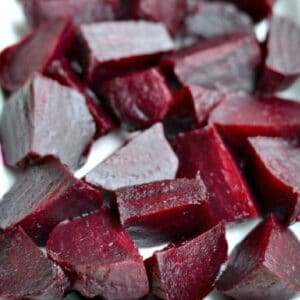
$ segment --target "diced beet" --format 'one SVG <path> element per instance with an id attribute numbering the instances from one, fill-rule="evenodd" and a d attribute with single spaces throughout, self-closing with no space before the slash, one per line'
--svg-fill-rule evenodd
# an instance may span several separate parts
<path id="1" fill-rule="evenodd" d="M 190 84 L 195 85 L 199 85 L 206 88 L 227 91 L 241 90 L 252 91 L 254 88 L 256 80 L 256 73 L 261 61 L 261 50 L 254 36 L 237 33 L 216 38 L 208 41 L 200 42 L 189 49 L 184 49 L 168 57 L 164 58 L 161 62 L 161 66 L 168 72 L 172 72 L 182 85 L 186 85 Z"/>
<path id="2" fill-rule="evenodd" d="M 106 190 L 115 190 L 119 188 L 167 179 L 174 179 L 178 166 L 178 159 L 167 141 L 165 137 L 162 125 L 158 123 L 138 135 L 123 147 L 118 150 L 103 162 L 96 166 L 92 171 L 87 174 L 86 179 L 87 182 L 95 186 L 100 187 Z"/>
<path id="3" fill-rule="evenodd" d="M 10 229 L 3 233 L 0 233 L 0 295 L 1 299 L 29 299 L 42 300 L 40 299 L 54 300 L 63 299 L 64 293 L 69 286 L 69 282 L 61 268 L 50 261 L 32 241 L 20 227 Z"/>
<path id="4" fill-rule="evenodd" d="M 218 220 L 234 221 L 247 219 L 256 217 L 258 214 L 252 194 L 247 184 L 233 158 L 231 154 L 218 134 L 214 127 L 207 127 L 203 129 L 192 131 L 187 133 L 181 134 L 175 139 L 174 144 L 175 151 L 179 159 L 178 178 L 195 178 L 199 173 L 209 192 L 211 204 Z"/>
<path id="5" fill-rule="evenodd" d="M 106 299 L 138 299 L 148 294 L 149 289 L 147 276 L 142 257 L 139 254 L 138 250 L 124 229 L 112 219 L 112 217 L 105 212 L 101 211 L 76 220 L 62 222 L 53 230 L 47 243 L 47 251 L 49 256 L 64 269 L 74 283 L 73 288 L 81 293 L 84 297 L 90 297 L 101 296 Z"/>
<path id="6" fill-rule="evenodd" d="M 146 261 L 147 270 L 151 281 L 152 288 L 152 292 L 160 298 L 166 300 L 188 300 L 201 299 L 207 295 L 213 288 L 216 279 L 219 273 L 221 266 L 227 259 L 227 243 L 225 237 L 225 229 L 223 224 L 219 224 L 210 230 L 195 238 L 179 245 L 171 246 L 161 251 L 155 252 L 153 256 Z"/>
<path id="7" fill-rule="evenodd" d="M 207 190 L 201 178 L 195 179 L 180 179 L 160 181 L 136 186 L 129 187 L 117 190 L 114 195 L 114 199 L 118 207 L 121 222 L 133 238 L 138 245 L 145 246 L 153 245 L 168 241 L 183 236 L 188 236 L 206 230 L 215 225 L 215 217 L 209 202 Z"/>
<path id="8" fill-rule="evenodd" d="M 15 93 L 11 97 L 5 104 L 0 126 L 0 132 L 5 162 L 11 166 L 21 165 L 22 166 L 26 163 L 31 163 L 47 155 L 53 155 L 58 157 L 73 170 L 77 168 L 80 162 L 81 156 L 85 149 L 91 142 L 95 133 L 95 125 L 86 105 L 84 97 L 75 90 L 61 85 L 55 81 L 36 74 L 23 88 Z"/>
<path id="9" fill-rule="evenodd" d="M 121 123 L 125 123 L 125 126 L 141 128 L 153 125 L 153 124 L 162 120 L 166 114 L 172 102 L 173 98 L 170 90 L 164 77 L 157 68 L 152 68 L 144 71 L 122 77 L 118 77 L 101 85 L 101 91 L 103 96 L 106 100 L 109 107 Z"/>
<path id="10" fill-rule="evenodd" d="M 274 93 L 290 86 L 300 75 L 300 58 L 297 49 L 300 49 L 300 27 L 289 18 L 276 16 L 271 19 L 270 25 L 270 29 L 267 44 L 267 50 L 265 66 L 262 77 L 259 83 L 259 92 L 263 94 L 274 94 Z"/>
<path id="11" fill-rule="evenodd" d="M 291 140 L 286 140 L 281 138 L 259 137 L 249 138 L 251 158 L 251 166 L 253 177 L 261 195 L 262 205 L 269 211 L 273 211 L 279 219 L 287 223 L 295 221 L 300 213 L 300 147 L 299 142 Z"/>
<path id="12" fill-rule="evenodd" d="M 66 85 L 75 89 L 79 92 L 85 97 L 86 103 L 92 116 L 93 116 L 97 129 L 97 137 L 104 135 L 116 128 L 116 126 L 108 114 L 104 111 L 100 105 L 99 101 L 96 96 L 88 87 L 74 72 L 65 58 L 61 58 L 63 59 L 56 60 L 51 64 L 47 71 L 47 75 L 59 81 L 61 84 Z"/>
<path id="13" fill-rule="evenodd" d="M 85 213 L 99 209 L 102 203 L 102 197 L 100 193 L 80 180 L 74 178 L 65 166 L 60 163 L 57 159 L 49 157 L 42 164 L 25 169 L 19 176 L 16 182 L 10 191 L 5 195 L 0 203 L 0 228 L 5 229 L 16 225 L 20 225 L 24 229 L 28 235 L 40 244 L 43 244 L 47 239 L 48 235 L 55 225 L 67 218 L 81 215 Z"/>
<path id="14" fill-rule="evenodd" d="M 2 87 L 10 91 L 18 90 L 31 76 L 35 72 L 44 72 L 52 61 L 67 51 L 71 46 L 73 42 L 75 31 L 70 19 L 58 19 L 43 24 L 17 44 L 7 48 L 0 53 L 0 83 Z"/>
<path id="15" fill-rule="evenodd" d="M 86 78 L 90 81 L 99 83 L 103 79 L 110 79 L 114 76 L 127 72 L 129 68 L 134 69 L 148 64 L 152 61 L 157 59 L 163 53 L 173 50 L 173 42 L 163 25 L 150 22 L 140 21 L 121 21 L 119 22 L 109 22 L 97 23 L 86 25 L 81 25 L 80 29 L 79 46 L 80 50 L 79 59 L 82 63 L 85 70 Z"/>
<path id="16" fill-rule="evenodd" d="M 63 0 L 65 1 L 57 0 L 22 0 L 24 11 L 27 19 L 29 23 L 32 27 L 36 26 L 46 21 L 55 19 L 59 17 L 65 17 L 69 16 L 73 18 L 74 22 L 78 24 L 84 23 L 88 23 L 104 21 L 111 20 L 115 19 L 118 2 L 117 0 Z"/>
<path id="17" fill-rule="evenodd" d="M 229 264 L 217 283 L 217 288 L 227 295 L 236 299 L 255 300 L 290 300 L 295 293 L 300 291 L 300 244 L 296 237 L 288 228 L 283 227 L 273 215 L 269 215 L 267 219 L 260 224 L 235 248 L 229 259 Z"/>

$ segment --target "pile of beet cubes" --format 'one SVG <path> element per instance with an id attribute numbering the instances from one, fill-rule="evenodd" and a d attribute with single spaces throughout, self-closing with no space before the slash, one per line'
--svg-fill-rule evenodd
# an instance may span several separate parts
<path id="1" fill-rule="evenodd" d="M 17 44 L 5 49 L 0 55 L 0 83 L 7 95 L 0 123 L 1 146 L 5 165 L 17 170 L 17 181 L 0 202 L 0 299 L 23 299 L 58 300 L 74 290 L 87 298 L 98 297 L 109 300 L 129 300 L 153 297 L 168 300 L 198 300 L 203 298 L 215 287 L 227 296 L 243 300 L 290 299 L 300 291 L 300 243 L 288 227 L 300 217 L 300 104 L 291 100 L 279 99 L 275 93 L 290 86 L 300 76 L 300 29 L 291 19 L 272 15 L 273 0 L 214 1 L 188 0 L 23 0 L 24 12 L 33 31 Z M 127 131 L 137 131 L 124 145 L 80 179 L 74 177 L 74 173 L 84 162 L 94 140 L 119 127 Z M 225 226 L 260 217 L 264 220 L 233 250 L 228 260 Z M 268 18 L 269 30 L 266 41 L 259 43 L 253 29 L 256 22 Z M 157 246 L 163 243 L 169 244 L 144 262 L 137 247 Z M 38 248 L 46 246 L 47 256 Z"/>

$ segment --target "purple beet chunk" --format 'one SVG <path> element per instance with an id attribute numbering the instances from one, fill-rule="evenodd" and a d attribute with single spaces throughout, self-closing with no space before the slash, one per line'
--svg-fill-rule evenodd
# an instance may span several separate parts
<path id="1" fill-rule="evenodd" d="M 49 256 L 67 272 L 73 282 L 73 289 L 79 291 L 84 297 L 90 297 L 101 296 L 106 299 L 138 299 L 148 294 L 149 290 L 148 281 L 142 257 L 139 254 L 138 250 L 124 229 L 109 215 L 105 212 L 101 211 L 76 220 L 62 222 L 53 230 L 47 243 L 47 251 Z"/>
<path id="2" fill-rule="evenodd" d="M 217 283 L 217 288 L 227 295 L 236 299 L 251 300 L 290 300 L 295 293 L 300 291 L 300 244 L 296 237 L 288 228 L 283 227 L 273 215 L 269 215 L 267 219 L 260 224 L 235 248 L 229 259 L 229 263 L 225 271 L 221 276 Z"/>
<path id="3" fill-rule="evenodd" d="M 8 230 L 0 234 L 0 295 L 1 299 L 32 299 L 39 300 L 43 299 L 52 300 L 56 300 L 63 299 L 64 293 L 69 286 L 69 282 L 61 268 L 50 261 L 32 241 L 20 227 L 16 227 Z"/>
<path id="4" fill-rule="evenodd" d="M 99 209 L 102 203 L 102 197 L 100 193 L 80 180 L 74 178 L 67 168 L 63 165 L 55 158 L 49 157 L 42 164 L 25 169 L 19 176 L 16 182 L 10 191 L 5 195 L 0 203 L 0 229 L 6 229 L 18 225 L 22 227 L 28 235 L 40 244 L 43 244 L 47 239 L 48 235 L 55 225 L 69 217 L 79 216 L 85 213 Z"/>
<path id="5" fill-rule="evenodd" d="M 65 1 L 57 0 L 22 0 L 23 8 L 27 19 L 29 23 L 32 27 L 39 25 L 45 21 L 51 20 L 55 19 L 59 17 L 65 17 L 69 16 L 73 18 L 74 22 L 77 24 L 97 22 L 111 20 L 115 19 L 118 2 L 117 0 L 63 0 Z"/>
<path id="6" fill-rule="evenodd" d="M 225 237 L 225 229 L 223 224 L 219 224 L 201 235 L 191 240 L 185 242 L 179 245 L 171 246 L 161 251 L 155 252 L 153 256 L 146 261 L 147 270 L 150 278 L 152 292 L 160 298 L 166 300 L 190 300 L 201 299 L 207 295 L 213 288 L 216 279 L 222 265 L 227 259 L 227 243 Z"/>
<path id="7" fill-rule="evenodd" d="M 52 61 L 69 50 L 73 42 L 75 31 L 70 19 L 66 18 L 67 19 L 58 19 L 43 24 L 17 44 L 7 48 L 0 53 L 0 83 L 2 87 L 10 91 L 14 91 L 21 87 L 33 74 L 35 72 L 44 72 Z"/>
<path id="8" fill-rule="evenodd" d="M 261 51 L 258 43 L 254 36 L 237 33 L 212 39 L 208 41 L 200 42 L 190 48 L 181 50 L 170 56 L 165 58 L 161 61 L 161 65 L 167 72 L 171 72 L 179 81 L 182 85 L 198 85 L 210 89 L 217 89 L 223 91 L 227 91 L 244 90 L 249 92 L 254 90 L 256 79 L 256 73 L 261 62 Z"/>
<path id="9" fill-rule="evenodd" d="M 140 21 L 123 21 L 121 22 L 109 22 L 97 23 L 86 25 L 81 25 L 79 32 L 79 47 L 80 51 L 79 58 L 85 70 L 85 74 L 87 79 L 92 82 L 101 82 L 102 79 L 110 79 L 115 76 L 129 71 L 127 69 L 134 69 L 146 65 L 159 58 L 161 54 L 173 50 L 173 42 L 168 33 L 163 25 L 150 22 Z"/>
<path id="10" fill-rule="evenodd" d="M 95 186 L 100 187 L 106 190 L 115 190 L 124 187 L 168 179 L 174 179 L 178 168 L 178 159 L 170 146 L 164 135 L 163 127 L 159 122 L 138 135 L 123 147 L 118 150 L 103 162 L 102 162 L 86 175 L 86 181 Z"/>
<path id="11" fill-rule="evenodd" d="M 53 62 L 47 71 L 47 75 L 57 80 L 62 84 L 70 87 L 75 89 L 85 97 L 86 103 L 92 116 L 93 116 L 97 129 L 96 136 L 99 137 L 108 133 L 116 128 L 116 124 L 112 120 L 108 114 L 104 111 L 100 105 L 99 101 L 96 96 L 88 87 L 75 73 L 70 66 L 68 62 L 65 58 L 62 58 Z"/>
<path id="12" fill-rule="evenodd" d="M 118 207 L 120 218 L 122 224 L 134 239 L 137 244 L 141 246 L 149 246 L 169 241 L 182 236 L 189 236 L 206 230 L 216 224 L 214 214 L 211 207 L 206 187 L 200 177 L 195 179 L 180 179 L 160 181 L 141 185 L 123 188 L 116 191 L 114 195 L 114 200 Z"/>
<path id="13" fill-rule="evenodd" d="M 245 180 L 232 156 L 214 127 L 207 127 L 205 128 L 178 135 L 174 142 L 175 151 L 179 159 L 179 167 L 177 176 L 180 178 L 195 178 L 199 173 L 209 192 L 211 204 L 218 220 L 225 220 L 230 222 L 239 220 L 243 220 L 257 217 L 258 214 L 252 194 Z"/>
<path id="14" fill-rule="evenodd" d="M 163 120 L 173 100 L 172 94 L 162 73 L 156 68 L 152 68 L 144 71 L 121 77 L 118 77 L 101 85 L 102 94 L 111 110 L 120 122 L 126 126 L 137 128 L 144 128 L 152 125 L 157 122 Z"/>
<path id="15" fill-rule="evenodd" d="M 259 83 L 259 92 L 263 94 L 272 94 L 288 87 L 300 76 L 300 58 L 297 49 L 300 49 L 300 27 L 289 18 L 276 16 L 271 19 L 270 28 L 267 44 L 267 49 L 266 60 L 262 77 Z"/>
<path id="16" fill-rule="evenodd" d="M 74 170 L 79 166 L 82 154 L 91 142 L 95 133 L 95 125 L 86 105 L 84 97 L 75 90 L 61 85 L 55 81 L 37 74 L 21 89 L 14 94 L 4 105 L 4 112 L 1 119 L 0 130 L 1 139 L 5 161 L 8 165 L 13 166 L 22 165 L 34 162 L 42 157 L 49 155 L 57 156 L 64 163 Z"/>

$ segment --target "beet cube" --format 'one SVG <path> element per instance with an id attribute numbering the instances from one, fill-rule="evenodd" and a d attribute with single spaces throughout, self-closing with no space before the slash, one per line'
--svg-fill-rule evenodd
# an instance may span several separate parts
<path id="1" fill-rule="evenodd" d="M 141 128 L 153 125 L 153 124 L 162 120 L 167 112 L 172 102 L 172 95 L 164 77 L 157 68 L 152 68 L 147 70 L 122 77 L 118 77 L 101 85 L 101 90 L 103 95 L 106 100 L 108 105 L 119 121 L 133 127 Z"/>
<path id="2" fill-rule="evenodd" d="M 227 295 L 236 299 L 255 300 L 259 300 L 263 299 L 270 300 L 290 300 L 295 293 L 300 291 L 300 244 L 296 237 L 288 228 L 283 227 L 273 215 L 269 215 L 267 219 L 260 224 L 236 247 L 230 256 L 228 265 L 225 271 L 221 276 L 216 287 Z"/>
<path id="3" fill-rule="evenodd" d="M 267 44 L 267 53 L 265 65 L 262 77 L 259 86 L 260 93 L 265 94 L 274 94 L 274 93 L 290 86 L 300 75 L 300 58 L 297 49 L 300 49 L 300 27 L 293 21 L 285 17 L 274 16 L 271 20 L 270 25 L 270 29 Z"/>
<path id="4" fill-rule="evenodd" d="M 16 182 L 10 191 L 5 195 L 0 203 L 0 228 L 5 229 L 16 225 L 20 225 L 24 229 L 28 235 L 40 244 L 43 244 L 47 239 L 48 235 L 55 225 L 69 217 L 75 217 L 94 210 L 99 209 L 102 203 L 102 197 L 100 193 L 80 180 L 74 178 L 65 166 L 60 163 L 57 159 L 49 157 L 42 164 L 25 169 L 19 176 Z"/>
<path id="5" fill-rule="evenodd" d="M 0 53 L 0 83 L 2 87 L 10 91 L 17 90 L 27 81 L 34 72 L 44 72 L 52 61 L 67 51 L 73 43 L 75 31 L 70 19 L 58 19 L 43 24 L 17 44 L 7 48 Z"/>
<path id="6" fill-rule="evenodd" d="M 10 229 L 3 233 L 0 233 L 0 295 L 1 299 L 34 299 L 38 300 L 42 299 L 53 300 L 63 299 L 63 295 L 65 291 L 69 286 L 69 282 L 61 268 L 53 263 L 45 257 L 41 250 L 37 247 L 21 228 L 19 227 Z"/>
<path id="7" fill-rule="evenodd" d="M 178 177 L 193 178 L 200 174 L 209 192 L 211 204 L 218 220 L 234 221 L 247 219 L 256 217 L 258 214 L 252 194 L 248 186 L 232 156 L 217 132 L 214 127 L 206 127 L 206 128 L 185 133 L 178 135 L 174 142 L 175 151 L 179 159 Z"/>
<path id="8" fill-rule="evenodd" d="M 158 123 L 138 135 L 123 147 L 118 150 L 103 162 L 96 166 L 92 171 L 87 174 L 86 179 L 87 182 L 95 186 L 100 187 L 106 190 L 115 190 L 119 188 L 167 179 L 173 179 L 176 174 L 178 166 L 178 159 L 167 141 L 164 135 L 162 124 Z"/>
<path id="9" fill-rule="evenodd" d="M 101 211 L 76 220 L 62 222 L 53 230 L 47 243 L 47 251 L 49 256 L 64 269 L 71 279 L 73 283 L 73 289 L 79 291 L 84 297 L 90 297 L 101 296 L 106 299 L 138 299 L 148 294 L 149 289 L 147 276 L 142 257 L 139 254 L 138 250 L 124 229 L 113 220 L 111 216 Z"/>
<path id="10" fill-rule="evenodd" d="M 153 256 L 146 261 L 147 270 L 151 281 L 152 288 L 152 292 L 160 298 L 167 300 L 188 300 L 201 299 L 207 295 L 213 288 L 216 278 L 219 273 L 221 266 L 227 259 L 227 243 L 225 237 L 225 229 L 223 224 L 219 224 L 210 230 L 195 238 L 175 246 L 170 246 L 164 250 L 155 252 Z"/>
<path id="11" fill-rule="evenodd" d="M 86 105 L 84 97 L 75 90 L 61 85 L 55 81 L 36 74 L 23 88 L 15 93 L 11 97 L 5 104 L 0 126 L 0 132 L 4 157 L 7 164 L 11 166 L 22 165 L 33 162 L 46 155 L 53 155 L 58 157 L 73 170 L 78 167 L 82 154 L 92 140 L 95 133 L 95 125 Z"/>

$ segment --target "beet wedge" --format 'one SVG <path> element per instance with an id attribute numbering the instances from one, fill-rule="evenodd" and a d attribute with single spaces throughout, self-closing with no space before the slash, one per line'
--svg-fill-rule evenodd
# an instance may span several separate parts
<path id="1" fill-rule="evenodd" d="M 123 187 L 141 184 L 156 181 L 168 179 L 174 179 L 178 168 L 178 159 L 164 136 L 163 128 L 161 124 L 157 123 L 135 137 L 127 144 L 118 150 L 88 173 L 85 180 L 92 185 L 103 188 L 105 190 L 115 190 Z"/>
<path id="2" fill-rule="evenodd" d="M 33 163 L 43 157 L 49 155 L 57 156 L 64 163 L 74 170 L 80 165 L 82 154 L 91 142 L 95 133 L 95 125 L 86 105 L 84 97 L 75 90 L 61 85 L 55 81 L 37 74 L 21 89 L 13 94 L 9 100 L 5 103 L 0 125 L 0 132 L 5 162 L 10 166 L 15 167 Z"/>
<path id="3" fill-rule="evenodd" d="M 215 225 L 216 221 L 209 200 L 207 190 L 201 178 L 195 179 L 180 179 L 160 181 L 136 186 L 129 187 L 117 190 L 114 194 L 114 201 L 117 205 L 121 222 L 139 246 L 150 246 L 163 243 L 184 236 L 189 236 L 206 230 Z"/>
<path id="4" fill-rule="evenodd" d="M 30 299 L 39 300 L 43 299 L 52 300 L 56 300 L 63 299 L 64 293 L 69 286 L 69 282 L 61 268 L 46 258 L 42 251 L 38 248 L 20 227 L 16 227 L 8 230 L 0 234 L 0 295 L 1 299 Z"/>
<path id="5" fill-rule="evenodd" d="M 66 221 L 61 223 L 53 230 L 47 243 L 47 251 L 49 256 L 66 271 L 73 283 L 73 289 L 79 291 L 83 296 L 88 297 L 100 296 L 106 299 L 138 299 L 148 294 L 149 289 L 147 276 L 142 257 L 139 254 L 138 250 L 124 229 L 112 219 L 112 217 L 105 212 L 101 211 L 72 221 Z"/>
<path id="6" fill-rule="evenodd" d="M 32 76 L 34 72 L 39 72 L 43 73 L 54 59 L 61 56 L 69 50 L 73 43 L 75 35 L 75 31 L 71 21 L 69 18 L 50 21 L 43 24 L 17 44 L 3 50 L 0 55 L 0 85 L 4 88 L 10 91 L 14 91 L 21 87 Z"/>
<path id="7" fill-rule="evenodd" d="M 203 234 L 181 244 L 177 245 L 173 245 L 163 250 L 155 252 L 153 256 L 146 261 L 146 265 L 150 280 L 151 288 L 152 293 L 165 300 L 188 300 L 201 299 L 207 295 L 213 288 L 217 276 L 218 276 L 221 266 L 227 259 L 227 243 L 225 237 L 225 229 L 223 224 L 219 224 Z"/>
<path id="8" fill-rule="evenodd" d="M 217 282 L 217 288 L 227 295 L 236 299 L 255 300 L 259 300 L 263 299 L 270 300 L 286 300 L 291 299 L 294 294 L 300 291 L 300 244 L 295 235 L 287 228 L 283 227 L 273 215 L 269 215 L 266 220 L 260 224 L 236 247 L 231 255 L 226 269 Z"/>
<path id="9" fill-rule="evenodd" d="M 242 174 L 232 156 L 214 127 L 206 127 L 206 128 L 185 133 L 178 135 L 174 142 L 174 148 L 179 159 L 178 178 L 194 178 L 199 174 L 203 180 L 206 186 L 210 196 L 210 201 L 216 216 L 220 220 L 225 220 L 229 222 L 238 221 L 257 217 L 258 214 L 253 196 Z"/>
<path id="10" fill-rule="evenodd" d="M 102 203 L 102 197 L 100 193 L 80 180 L 74 178 L 67 168 L 54 158 L 48 157 L 42 164 L 25 169 L 19 176 L 16 182 L 10 191 L 5 195 L 0 203 L 0 229 L 6 229 L 16 225 L 20 225 L 30 237 L 40 244 L 44 244 L 47 239 L 48 235 L 55 225 L 69 217 L 79 216 L 85 213 L 99 209 Z"/>

